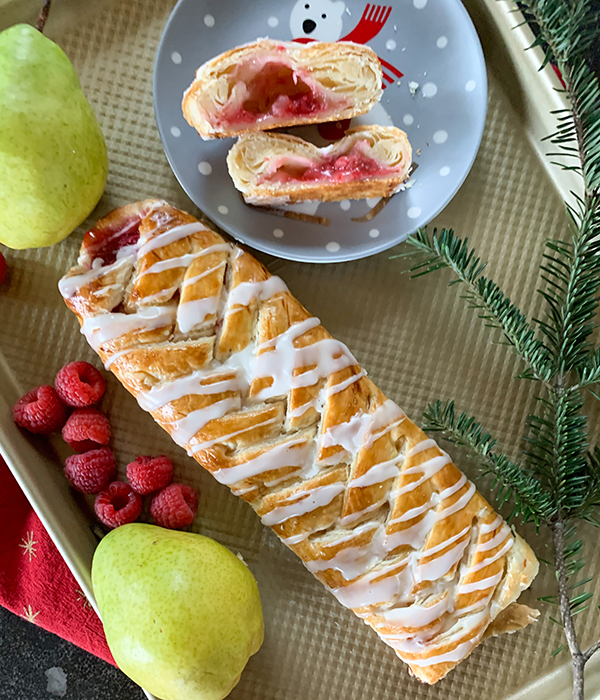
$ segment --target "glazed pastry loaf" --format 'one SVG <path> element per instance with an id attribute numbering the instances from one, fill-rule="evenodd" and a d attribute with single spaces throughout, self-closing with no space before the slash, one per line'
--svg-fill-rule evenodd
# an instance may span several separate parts
<path id="1" fill-rule="evenodd" d="M 280 127 L 340 120 L 367 113 L 382 96 L 382 70 L 376 54 L 367 46 L 346 42 L 327 43 L 315 42 L 307 45 L 263 39 L 228 51 L 207 62 L 198 69 L 195 79 L 184 95 L 182 106 L 185 119 L 205 139 L 238 135 L 245 132 Z"/>
<path id="2" fill-rule="evenodd" d="M 535 576 L 538 566 L 532 550 L 495 512 L 446 454 L 370 381 L 347 347 L 333 338 L 290 293 L 281 279 L 272 275 L 250 254 L 230 243 L 191 216 L 155 199 L 115 210 L 85 236 L 78 264 L 59 282 L 62 295 L 81 323 L 81 330 L 107 366 L 155 419 L 200 465 L 252 506 L 261 518 L 337 598 L 373 628 L 422 681 L 433 684 L 467 656 L 486 635 L 519 629 L 535 619 L 536 611 L 514 602 Z"/>
<path id="3" fill-rule="evenodd" d="M 279 133 L 259 132 L 242 135 L 229 152 L 227 159 L 228 169 L 235 185 L 247 203 L 269 205 L 291 203 L 309 200 L 332 201 L 390 196 L 399 190 L 407 179 L 412 162 L 412 150 L 406 134 L 396 127 L 373 126 L 358 126 L 348 131 L 347 135 L 332 145 L 320 148 L 297 137 Z"/>

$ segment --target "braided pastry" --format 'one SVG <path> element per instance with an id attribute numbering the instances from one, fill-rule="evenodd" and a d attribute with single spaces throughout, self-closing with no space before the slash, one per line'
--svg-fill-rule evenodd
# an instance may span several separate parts
<path id="1" fill-rule="evenodd" d="M 219 481 L 245 500 L 332 593 L 371 626 L 423 682 L 434 683 L 467 656 L 486 635 L 519 629 L 534 620 L 537 612 L 514 602 L 537 573 L 537 560 L 528 545 L 497 515 L 445 453 L 368 379 L 351 352 L 328 333 L 289 292 L 280 278 L 271 275 L 252 255 L 233 245 L 193 217 L 156 199 L 116 209 L 85 235 L 78 264 L 59 283 L 61 294 L 80 320 L 83 333 L 107 366 L 176 442 Z"/>
<path id="2" fill-rule="evenodd" d="M 406 134 L 396 127 L 372 126 L 360 126 L 350 129 L 342 139 L 324 148 L 320 148 L 295 136 L 270 132 L 256 132 L 242 135 L 227 155 L 227 165 L 235 186 L 242 194 L 247 203 L 270 205 L 311 200 L 328 201 L 390 196 L 400 190 L 407 179 L 412 162 L 412 150 Z"/>
<path id="3" fill-rule="evenodd" d="M 322 43 L 317 41 L 306 46 L 295 43 L 262 39 L 255 42 L 234 48 L 212 59 L 198 68 L 195 79 L 183 95 L 182 109 L 185 119 L 205 139 L 233 136 L 252 131 L 341 120 L 367 113 L 382 97 L 382 69 L 376 54 L 370 47 L 349 42 Z"/>

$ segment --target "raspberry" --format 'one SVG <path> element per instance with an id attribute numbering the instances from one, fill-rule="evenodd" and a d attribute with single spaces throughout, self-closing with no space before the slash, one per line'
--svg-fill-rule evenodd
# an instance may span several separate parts
<path id="1" fill-rule="evenodd" d="M 97 496 L 95 502 L 95 511 L 97 516 L 103 524 L 111 528 L 115 528 L 128 523 L 134 522 L 139 516 L 142 510 L 142 501 L 140 496 L 132 490 L 128 484 L 117 481 L 113 481 L 102 491 Z"/>
<path id="2" fill-rule="evenodd" d="M 7 264 L 4 256 L 1 251 L 0 254 L 0 285 L 2 284 L 5 278 L 7 270 Z"/>
<path id="3" fill-rule="evenodd" d="M 67 416 L 66 408 L 61 402 L 56 392 L 51 386 L 43 385 L 32 390 L 19 399 L 13 407 L 13 418 L 18 425 L 33 433 L 49 434 L 60 430 L 64 424 Z"/>
<path id="4" fill-rule="evenodd" d="M 109 421 L 105 415 L 95 408 L 83 408 L 74 410 L 67 420 L 62 430 L 62 436 L 66 443 L 74 450 L 80 453 L 95 449 L 102 445 L 108 445 L 111 434 Z"/>
<path id="5" fill-rule="evenodd" d="M 98 493 L 116 474 L 116 461 L 111 449 L 107 447 L 87 451 L 83 454 L 72 455 L 65 460 L 65 476 L 73 487 L 77 490 L 84 493 Z"/>
<path id="6" fill-rule="evenodd" d="M 89 363 L 82 361 L 76 361 L 68 364 L 59 371 L 55 379 L 55 387 L 59 397 L 67 405 L 79 408 L 90 406 L 98 402 L 102 397 L 106 387 L 104 379 L 98 370 Z"/>
<path id="7" fill-rule="evenodd" d="M 173 529 L 181 529 L 191 524 L 196 516 L 198 504 L 198 496 L 195 490 L 188 485 L 173 483 L 160 491 L 152 500 L 149 511 L 156 524 L 163 527 Z"/>
<path id="8" fill-rule="evenodd" d="M 168 457 L 162 455 L 157 457 L 145 456 L 139 456 L 132 462 L 127 465 L 126 471 L 128 480 L 134 490 L 141 495 L 145 495 L 163 488 L 171 482 L 173 475 L 173 465 L 171 461 Z"/>

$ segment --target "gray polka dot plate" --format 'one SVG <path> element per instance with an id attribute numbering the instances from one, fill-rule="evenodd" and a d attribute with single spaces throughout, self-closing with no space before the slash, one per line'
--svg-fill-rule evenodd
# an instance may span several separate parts
<path id="1" fill-rule="evenodd" d="M 355 260 L 390 248 L 436 216 L 453 197 L 470 170 L 481 141 L 486 114 L 487 86 L 484 58 L 477 34 L 460 0 L 386 0 L 380 5 L 361 0 L 255 0 L 243 3 L 238 0 L 179 0 L 166 26 L 157 53 L 154 76 L 154 104 L 158 127 L 171 168 L 188 195 L 211 219 L 237 239 L 257 249 L 285 259 L 322 263 Z M 369 113 L 351 123 L 394 124 L 406 131 L 413 148 L 414 163 L 418 165 L 408 188 L 394 196 L 382 209 L 376 200 L 309 203 L 290 207 L 292 217 L 301 212 L 301 220 L 247 206 L 234 187 L 226 168 L 226 156 L 234 139 L 204 140 L 185 122 L 181 109 L 182 94 L 193 80 L 197 68 L 207 60 L 232 47 L 266 36 L 274 39 L 334 41 L 344 39 L 369 44 L 381 59 L 384 76 L 383 100 Z M 292 132 L 324 146 L 332 134 L 322 127 L 305 127 Z"/>

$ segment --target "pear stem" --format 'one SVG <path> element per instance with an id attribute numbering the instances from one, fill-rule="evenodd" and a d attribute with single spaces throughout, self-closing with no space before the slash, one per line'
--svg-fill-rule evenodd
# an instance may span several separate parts
<path id="1" fill-rule="evenodd" d="M 42 33 L 44 29 L 49 13 L 52 1 L 53 0 L 44 0 L 44 4 L 40 12 L 36 25 L 36 29 Z"/>

